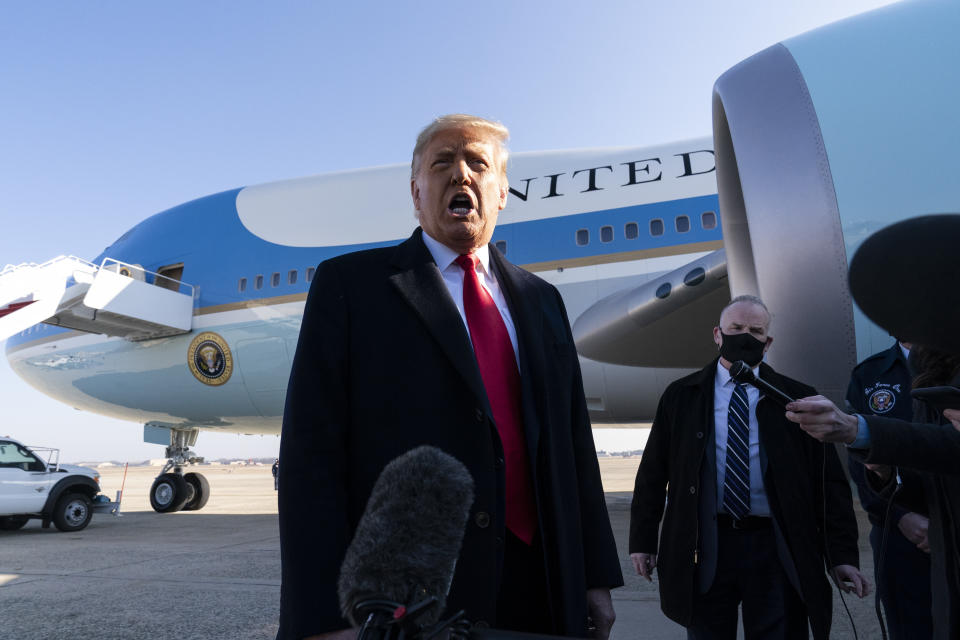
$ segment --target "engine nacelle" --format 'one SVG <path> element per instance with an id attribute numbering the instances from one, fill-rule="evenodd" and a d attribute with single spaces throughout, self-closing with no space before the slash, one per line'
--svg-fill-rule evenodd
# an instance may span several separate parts
<path id="1" fill-rule="evenodd" d="M 836 401 L 843 397 L 850 371 L 858 360 L 889 346 L 893 338 L 867 320 L 853 304 L 847 284 L 848 259 L 868 234 L 897 220 L 924 214 L 960 210 L 960 188 L 955 177 L 960 169 L 960 129 L 954 112 L 960 98 L 960 52 L 955 35 L 960 27 L 960 5 L 953 2 L 903 2 L 830 25 L 766 49 L 727 71 L 715 84 L 713 102 L 714 138 L 721 217 L 731 295 L 757 294 L 767 302 L 774 316 L 771 332 L 776 341 L 768 355 L 771 364 L 787 374 L 809 383 Z"/>

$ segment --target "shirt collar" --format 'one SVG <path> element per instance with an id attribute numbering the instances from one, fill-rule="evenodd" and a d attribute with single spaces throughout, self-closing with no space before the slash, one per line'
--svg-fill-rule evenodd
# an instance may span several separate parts
<path id="1" fill-rule="evenodd" d="M 905 360 L 909 358 L 910 350 L 911 349 L 908 349 L 898 342 L 897 345 L 900 349 L 903 356 Z"/>
<path id="2" fill-rule="evenodd" d="M 722 387 L 730 383 L 736 384 L 736 381 L 733 381 L 731 377 L 728 369 L 726 369 L 718 359 L 717 364 L 717 381 Z M 754 375 L 759 378 L 759 364 L 752 368 Z"/>
<path id="3" fill-rule="evenodd" d="M 424 243 L 430 252 L 439 270 L 442 272 L 452 265 L 459 255 L 459 254 L 440 242 L 434 239 L 424 230 L 422 236 Z M 487 245 L 483 245 L 476 250 L 474 254 L 479 261 L 484 273 L 489 274 L 489 249 Z"/>

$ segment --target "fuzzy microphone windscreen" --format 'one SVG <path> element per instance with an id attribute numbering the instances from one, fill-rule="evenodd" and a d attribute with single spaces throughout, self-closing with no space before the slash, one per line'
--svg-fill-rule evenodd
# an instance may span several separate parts
<path id="1" fill-rule="evenodd" d="M 421 446 L 399 456 L 384 468 L 373 488 L 365 510 L 342 563 L 338 589 L 341 611 L 355 625 L 363 624 L 363 620 L 353 620 L 353 608 L 358 600 L 373 597 L 394 601 L 409 606 L 430 596 L 438 597 L 439 604 L 419 619 L 425 625 L 437 622 L 445 607 L 445 602 L 461 547 L 469 511 L 473 502 L 473 479 L 463 463 L 434 447 Z"/>

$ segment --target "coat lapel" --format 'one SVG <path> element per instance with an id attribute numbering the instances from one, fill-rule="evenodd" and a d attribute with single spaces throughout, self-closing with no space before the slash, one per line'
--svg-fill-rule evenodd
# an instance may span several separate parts
<path id="1" fill-rule="evenodd" d="M 429 252 L 421 238 L 422 231 L 419 227 L 409 239 L 399 245 L 391 263 L 399 270 L 389 278 L 401 295 L 411 306 L 425 324 L 432 335 L 483 407 L 487 414 L 491 415 L 488 399 L 463 321 Z"/>
<path id="2" fill-rule="evenodd" d="M 536 291 L 531 291 L 525 280 L 529 275 L 506 260 L 493 244 L 489 248 L 491 263 L 510 310 L 517 336 L 521 377 L 523 422 L 531 469 L 536 477 L 537 460 L 540 432 L 539 415 L 545 415 L 542 403 L 547 396 L 543 388 L 546 370 L 546 357 L 543 350 L 543 308 L 538 302 Z"/>
<path id="3" fill-rule="evenodd" d="M 757 404 L 757 415 L 760 449 L 761 473 L 765 481 L 766 486 L 770 485 L 767 475 L 769 470 L 769 457 L 772 452 L 775 457 L 782 451 L 790 451 L 789 445 L 784 440 L 785 433 L 778 420 L 782 417 L 785 410 L 774 400 L 764 395 Z M 774 370 L 765 363 L 760 363 L 759 377 L 778 388 L 782 386 Z M 771 425 L 776 425 L 772 429 Z"/>

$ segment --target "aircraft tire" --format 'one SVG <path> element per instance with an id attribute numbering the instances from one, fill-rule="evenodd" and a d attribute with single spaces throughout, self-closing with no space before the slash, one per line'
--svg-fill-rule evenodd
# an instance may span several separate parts
<path id="1" fill-rule="evenodd" d="M 185 511 L 188 504 L 189 505 L 194 499 L 196 495 L 196 490 L 193 484 L 186 480 L 185 485 L 185 499 L 184 506 L 180 509 Z"/>
<path id="2" fill-rule="evenodd" d="M 191 472 L 184 475 L 184 478 L 188 485 L 194 489 L 194 496 L 184 505 L 183 510 L 188 511 L 200 510 L 206 505 L 210 495 L 210 490 L 209 483 L 203 474 Z"/>
<path id="3" fill-rule="evenodd" d="M 29 518 L 28 516 L 5 516 L 0 518 L 0 530 L 11 531 L 20 529 L 28 522 Z"/>
<path id="4" fill-rule="evenodd" d="M 150 502 L 153 509 L 159 513 L 171 513 L 181 510 L 189 497 L 185 479 L 182 475 L 174 473 L 164 473 L 157 477 L 151 487 L 150 494 Z"/>
<path id="5" fill-rule="evenodd" d="M 87 495 L 80 493 L 66 493 L 59 497 L 54 508 L 52 520 L 57 529 L 63 532 L 74 532 L 82 530 L 89 524 L 93 513 L 91 500 Z"/>

